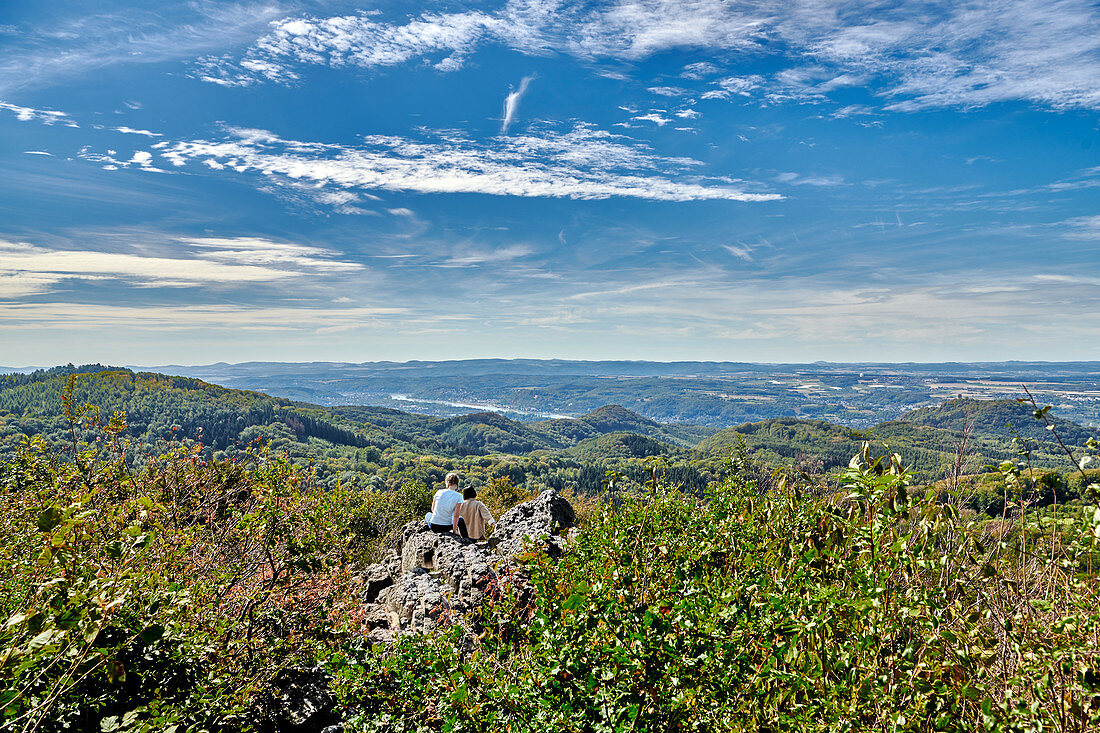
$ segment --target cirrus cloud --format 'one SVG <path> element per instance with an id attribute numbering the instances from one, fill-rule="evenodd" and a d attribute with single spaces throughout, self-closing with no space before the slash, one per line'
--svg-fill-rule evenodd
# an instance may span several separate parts
<path id="1" fill-rule="evenodd" d="M 409 191 L 420 193 L 474 193 L 507 196 L 591 199 L 626 197 L 660 201 L 723 200 L 750 202 L 770 201 L 784 198 L 757 185 L 726 179 L 708 179 L 687 173 L 701 163 L 692 159 L 660 156 L 644 145 L 580 123 L 565 132 L 545 128 L 537 133 L 495 138 L 483 144 L 450 132 L 425 133 L 425 139 L 367 134 L 359 146 L 286 140 L 264 130 L 230 128 L 221 140 L 166 141 L 151 146 L 178 169 L 195 160 L 214 170 L 260 176 L 262 181 L 294 185 L 309 184 L 317 188 Z"/>
<path id="2" fill-rule="evenodd" d="M 424 59 L 442 71 L 454 71 L 481 46 L 502 45 L 527 54 L 562 53 L 589 60 L 638 61 L 669 50 L 680 49 L 775 58 L 786 67 L 764 82 L 766 98 L 778 103 L 816 101 L 842 86 L 866 86 L 885 99 L 885 108 L 900 111 L 940 107 L 973 107 L 1020 99 L 1055 109 L 1100 108 L 1100 13 L 1090 0 L 980 0 L 901 3 L 878 1 L 857 5 L 810 3 L 777 4 L 763 0 L 623 0 L 594 6 L 579 0 L 510 0 L 492 10 L 425 13 L 402 22 L 389 22 L 363 14 L 322 18 L 306 16 L 281 19 L 240 56 L 226 55 L 201 59 L 196 74 L 204 80 L 225 85 L 247 85 L 263 81 L 288 82 L 300 78 L 295 68 L 302 65 L 377 68 Z M 712 98 L 744 94 L 754 88 L 730 77 L 703 95 Z M 721 68 L 707 60 L 686 65 L 682 78 L 702 80 Z M 659 93 L 675 93 L 674 87 L 653 87 Z"/>

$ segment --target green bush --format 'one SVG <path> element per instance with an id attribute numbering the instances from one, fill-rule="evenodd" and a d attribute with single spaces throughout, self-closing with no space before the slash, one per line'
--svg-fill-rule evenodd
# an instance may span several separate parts
<path id="1" fill-rule="evenodd" d="M 840 493 L 783 481 L 770 493 L 735 478 L 716 487 L 705 502 L 659 487 L 592 518 L 559 566 L 535 555 L 526 560 L 534 595 L 527 602 L 507 593 L 445 637 L 407 639 L 390 655 L 348 650 L 332 660 L 348 698 L 363 710 L 360 729 L 411 731 L 839 730 L 1082 731 L 1100 725 L 1100 619 L 1096 575 L 1081 563 L 1096 553 L 1100 534 L 1100 511 L 1083 512 L 1041 565 L 1000 542 L 990 543 L 950 505 L 939 504 L 933 493 L 913 493 L 897 456 L 874 460 L 864 451 L 846 472 Z M 473 632 L 481 639 L 473 647 L 463 641 Z"/>
<path id="2" fill-rule="evenodd" d="M 0 560 L 10 571 L 0 582 L 0 729 L 18 731 L 102 731 L 244 730 L 249 725 L 245 712 L 255 693 L 284 666 L 314 661 L 318 649 L 332 643 L 352 604 L 346 516 L 348 496 L 317 489 L 308 473 L 264 452 L 249 453 L 241 462 L 204 460 L 197 447 L 184 446 L 153 460 L 139 473 L 128 467 L 121 415 L 100 427 L 94 410 L 74 409 L 65 395 L 72 440 L 68 453 L 60 456 L 39 439 L 28 441 L 0 471 Z M 88 429 L 98 434 L 90 443 L 79 439 Z"/>

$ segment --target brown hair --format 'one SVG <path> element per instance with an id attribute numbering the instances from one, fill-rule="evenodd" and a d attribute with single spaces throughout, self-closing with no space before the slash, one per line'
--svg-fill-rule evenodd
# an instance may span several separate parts
<path id="1" fill-rule="evenodd" d="M 466 500 L 472 499 L 476 497 L 477 493 L 476 489 L 472 486 L 469 486 L 463 490 L 463 498 Z"/>
<path id="2" fill-rule="evenodd" d="M 459 483 L 459 475 L 453 472 L 446 475 L 445 484 L 447 486 L 457 486 Z"/>

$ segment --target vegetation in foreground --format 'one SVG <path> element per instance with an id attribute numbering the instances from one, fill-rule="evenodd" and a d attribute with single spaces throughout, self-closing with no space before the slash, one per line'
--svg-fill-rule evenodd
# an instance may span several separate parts
<path id="1" fill-rule="evenodd" d="M 107 422 L 96 440 L 79 440 L 96 416 L 68 402 L 71 449 L 61 455 L 41 441 L 30 441 L 2 468 L 2 561 L 14 571 L 0 583 L 0 704 L 7 730 L 248 730 L 254 697 L 282 668 L 317 663 L 332 673 L 352 730 L 456 731 L 795 730 L 923 730 L 1083 731 L 1100 729 L 1100 511 L 1091 504 L 1032 513 L 1010 500 L 1000 521 L 968 519 L 949 495 L 914 490 L 899 456 L 861 451 L 833 488 L 792 472 L 765 488 L 742 455 L 735 457 L 732 474 L 699 499 L 664 484 L 657 462 L 646 486 L 609 476 L 608 501 L 587 508 L 583 531 L 560 564 L 534 554 L 525 560 L 534 593 L 526 604 L 504 594 L 437 637 L 407 637 L 388 650 L 367 645 L 356 613 L 355 572 L 368 562 L 368 542 L 423 510 L 424 494 L 396 492 L 379 504 L 368 491 L 319 488 L 307 471 L 261 451 L 217 461 L 186 445 L 136 469 L 127 461 L 121 416 Z M 1001 466 L 1006 485 L 1020 485 L 1017 465 Z"/>

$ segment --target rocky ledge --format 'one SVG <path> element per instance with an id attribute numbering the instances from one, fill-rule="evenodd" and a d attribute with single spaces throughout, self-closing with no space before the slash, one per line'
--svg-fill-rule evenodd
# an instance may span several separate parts
<path id="1" fill-rule="evenodd" d="M 517 557 L 527 551 L 544 552 L 556 559 L 564 553 L 568 530 L 576 524 L 572 505 L 556 491 L 546 490 L 533 500 L 518 505 L 501 515 L 489 541 L 476 542 L 453 534 L 434 534 L 421 519 L 406 524 L 385 560 L 363 570 L 361 598 L 366 607 L 365 620 L 370 629 L 368 639 L 386 645 L 402 633 L 429 633 L 442 624 L 458 620 L 479 607 L 489 594 L 510 584 L 522 595 L 528 589 L 522 573 L 517 573 Z M 327 676 L 320 667 L 306 670 L 283 670 L 270 689 L 258 698 L 254 714 L 261 730 L 271 733 L 339 733 L 342 713 L 329 689 Z"/>
<path id="2" fill-rule="evenodd" d="M 575 519 L 572 505 L 556 491 L 546 490 L 535 499 L 513 507 L 500 518 L 489 541 L 476 542 L 450 533 L 433 533 L 423 521 L 415 520 L 405 525 L 390 555 L 382 562 L 368 567 L 363 573 L 362 599 L 368 608 L 366 616 L 374 641 L 387 642 L 400 633 L 421 633 L 433 630 L 442 621 L 464 615 L 478 608 L 492 589 L 499 588 L 504 578 L 512 578 L 516 558 L 527 548 L 560 558 L 565 546 L 565 530 L 574 526 Z"/>

